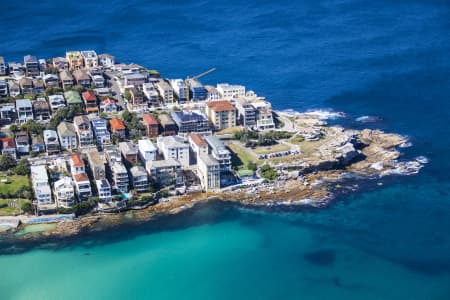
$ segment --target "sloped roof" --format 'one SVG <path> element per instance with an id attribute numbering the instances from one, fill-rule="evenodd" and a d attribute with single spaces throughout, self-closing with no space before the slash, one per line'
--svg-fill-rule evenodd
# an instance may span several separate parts
<path id="1" fill-rule="evenodd" d="M 235 108 L 229 101 L 225 100 L 219 100 L 221 101 L 216 101 L 208 102 L 207 105 L 208 107 L 216 112 L 227 111 L 234 111 L 235 109 Z"/>
<path id="2" fill-rule="evenodd" d="M 112 129 L 117 130 L 124 130 L 125 128 L 124 122 L 121 120 L 117 118 L 114 118 L 110 120 L 110 125 Z"/>

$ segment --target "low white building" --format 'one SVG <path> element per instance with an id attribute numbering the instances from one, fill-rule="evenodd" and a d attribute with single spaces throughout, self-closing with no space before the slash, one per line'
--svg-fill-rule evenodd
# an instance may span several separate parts
<path id="1" fill-rule="evenodd" d="M 174 184 L 175 186 L 183 184 L 182 170 L 182 166 L 179 162 L 171 158 L 164 160 L 148 161 L 146 164 L 146 169 L 149 174 L 152 181 L 157 183 L 161 185 L 161 186 L 165 186 Z"/>
<path id="2" fill-rule="evenodd" d="M 51 189 L 49 183 L 49 179 L 47 174 L 47 170 L 45 165 L 40 165 L 34 166 L 33 164 L 30 168 L 30 175 L 35 198 L 37 203 L 38 210 L 50 210 L 55 209 L 56 206 L 51 194 Z"/>
<path id="3" fill-rule="evenodd" d="M 58 207 L 62 207 L 67 208 L 72 206 L 75 202 L 75 196 L 73 182 L 71 178 L 66 176 L 58 180 L 54 183 L 54 193 Z"/>
<path id="4" fill-rule="evenodd" d="M 78 200 L 82 201 L 87 200 L 91 195 L 92 197 L 92 192 L 90 182 L 88 176 L 84 173 L 80 173 L 73 176 L 73 178 L 75 183 L 75 187 L 77 192 Z"/>
<path id="5" fill-rule="evenodd" d="M 208 155 L 208 144 L 203 137 L 203 136 L 196 134 L 191 134 L 189 137 L 189 144 L 191 148 L 197 159 L 199 155 Z"/>
<path id="6" fill-rule="evenodd" d="M 245 96 L 246 92 L 246 90 L 245 86 L 239 85 L 231 85 L 227 83 L 219 83 L 221 84 L 217 84 L 217 90 L 220 94 L 223 99 L 227 99 L 228 100 L 233 99 L 237 99 L 238 97 Z"/>
<path id="7" fill-rule="evenodd" d="M 142 140 L 138 140 L 138 147 L 139 155 L 142 161 L 145 162 L 151 160 L 156 160 L 157 150 L 157 149 L 151 141 L 147 139 L 140 139 Z"/>
<path id="8" fill-rule="evenodd" d="M 59 108 L 66 107 L 66 102 L 64 96 L 62 95 L 56 94 L 58 95 L 50 95 L 48 96 L 48 100 L 50 107 L 52 111 L 53 112 L 57 111 Z"/>
<path id="9" fill-rule="evenodd" d="M 157 145 L 166 160 L 170 158 L 174 159 L 180 162 L 182 166 L 189 166 L 190 162 L 189 155 L 189 144 L 184 143 L 183 139 L 177 136 L 165 136 L 157 138 Z"/>
<path id="10" fill-rule="evenodd" d="M 96 52 L 93 50 L 88 50 L 84 51 L 80 51 L 81 55 L 83 59 L 85 68 L 89 69 L 93 68 L 97 68 L 99 65 L 98 57 Z"/>
<path id="11" fill-rule="evenodd" d="M 132 179 L 133 188 L 138 192 L 147 192 L 149 188 L 148 175 L 145 169 L 141 166 L 134 166 L 130 169 L 131 181 Z"/>
<path id="12" fill-rule="evenodd" d="M 208 135 L 210 136 L 205 136 L 205 139 L 211 149 L 211 155 L 220 163 L 221 171 L 227 171 L 231 170 L 231 154 L 229 150 L 225 147 L 223 143 L 220 139 L 213 135 Z"/>
<path id="13" fill-rule="evenodd" d="M 100 180 L 96 180 L 96 184 L 98 193 L 99 201 L 104 203 L 107 202 L 111 202 L 112 200 L 111 188 L 109 183 L 106 179 L 102 179 Z"/>

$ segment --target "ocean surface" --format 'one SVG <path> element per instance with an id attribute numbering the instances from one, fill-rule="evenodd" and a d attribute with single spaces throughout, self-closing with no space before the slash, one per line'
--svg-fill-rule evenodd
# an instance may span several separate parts
<path id="1" fill-rule="evenodd" d="M 275 108 L 296 110 L 323 109 L 346 112 L 346 117 L 338 121 L 349 127 L 361 128 L 366 126 L 409 135 L 413 147 L 402 149 L 406 157 L 426 156 L 430 161 L 417 176 L 384 178 L 382 186 L 373 186 L 352 195 L 342 196 L 330 207 L 322 210 L 284 213 L 255 212 L 216 204 L 202 207 L 177 217 L 133 228 L 126 228 L 64 243 L 63 247 L 56 244 L 14 255 L 0 255 L 0 299 L 347 299 L 417 299 L 450 300 L 450 137 L 450 3 L 444 0 L 358 1 L 351 0 L 321 1 L 189 1 L 0 1 L 0 54 L 8 61 L 21 60 L 24 54 L 32 54 L 46 58 L 64 55 L 66 50 L 90 49 L 113 54 L 121 61 L 138 63 L 158 70 L 167 78 L 191 76 L 215 66 L 218 70 L 203 78 L 204 83 L 226 82 L 242 84 L 269 99 Z M 374 116 L 371 123 L 362 123 L 354 120 L 362 116 Z"/>

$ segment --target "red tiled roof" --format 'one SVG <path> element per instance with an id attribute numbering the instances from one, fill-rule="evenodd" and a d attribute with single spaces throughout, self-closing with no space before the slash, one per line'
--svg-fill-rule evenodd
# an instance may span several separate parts
<path id="1" fill-rule="evenodd" d="M 84 163 L 79 154 L 73 154 L 71 157 L 72 162 L 73 166 L 77 167 L 81 167 L 84 166 Z"/>
<path id="2" fill-rule="evenodd" d="M 1 149 L 15 148 L 15 143 L 13 138 L 2 138 L 0 139 L 2 147 Z"/>
<path id="3" fill-rule="evenodd" d="M 97 111 L 99 110 L 98 107 L 87 107 L 86 110 L 86 112 Z"/>
<path id="4" fill-rule="evenodd" d="M 74 180 L 77 182 L 85 181 L 89 181 L 89 180 L 88 176 L 84 173 L 78 173 L 80 174 L 75 174 L 74 176 Z"/>
<path id="5" fill-rule="evenodd" d="M 93 91 L 86 91 L 82 93 L 82 96 L 85 101 L 96 101 L 97 99 Z"/>
<path id="6" fill-rule="evenodd" d="M 125 128 L 125 126 L 122 120 L 115 118 L 114 118 L 110 120 L 110 125 L 113 130 L 124 130 Z"/>
<path id="7" fill-rule="evenodd" d="M 116 101 L 115 100 L 110 98 L 106 98 L 107 99 L 103 100 L 102 104 L 103 102 L 104 105 L 112 103 L 112 104 L 116 104 Z"/>
<path id="8" fill-rule="evenodd" d="M 197 134 L 191 134 L 190 136 L 193 142 L 194 143 L 198 146 L 200 147 L 204 147 L 208 146 L 207 142 L 205 141 L 203 137 Z"/>
<path id="9" fill-rule="evenodd" d="M 144 124 L 149 125 L 158 125 L 158 121 L 151 115 L 147 114 L 143 116 L 143 120 Z"/>
<path id="10" fill-rule="evenodd" d="M 229 101 L 225 100 L 222 100 L 218 101 L 212 101 L 207 103 L 207 106 L 211 109 L 217 112 L 222 111 L 234 111 L 235 109 L 235 108 Z"/>

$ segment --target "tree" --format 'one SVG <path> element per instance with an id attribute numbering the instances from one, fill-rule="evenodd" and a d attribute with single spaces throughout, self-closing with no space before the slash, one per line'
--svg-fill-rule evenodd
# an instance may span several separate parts
<path id="1" fill-rule="evenodd" d="M 249 170 L 256 171 L 257 167 L 257 164 L 252 161 L 250 161 L 247 163 L 247 167 Z"/>
<path id="2" fill-rule="evenodd" d="M 18 125 L 16 124 L 11 124 L 9 128 L 11 132 L 14 132 L 12 133 L 19 131 L 20 129 Z"/>
<path id="3" fill-rule="evenodd" d="M 20 205 L 20 209 L 26 213 L 33 213 L 33 206 L 31 202 L 29 201 L 22 201 Z"/>
<path id="4" fill-rule="evenodd" d="M 18 175 L 25 176 L 29 175 L 30 171 L 29 165 L 27 159 L 23 158 L 22 158 L 19 162 L 15 168 L 14 166 L 13 172 Z"/>
<path id="5" fill-rule="evenodd" d="M 22 126 L 22 130 L 24 130 L 31 134 L 42 135 L 43 129 L 42 125 L 38 123 L 33 120 L 28 120 L 27 123 L 23 124 Z"/>
<path id="6" fill-rule="evenodd" d="M 15 167 L 17 164 L 17 163 L 13 156 L 12 156 L 8 153 L 6 153 L 0 156 L 0 170 L 2 171 L 6 171 L 10 169 Z"/>

